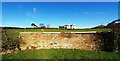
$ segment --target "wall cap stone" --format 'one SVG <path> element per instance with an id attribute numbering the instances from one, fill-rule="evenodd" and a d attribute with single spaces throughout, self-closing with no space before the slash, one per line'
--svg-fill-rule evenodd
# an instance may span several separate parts
<path id="1" fill-rule="evenodd" d="M 54 33 L 52 34 L 57 33 L 82 33 L 80 34 L 89 33 L 97 33 L 97 31 L 90 31 L 88 32 L 19 32 L 22 33 L 51 33 L 49 34 Z"/>

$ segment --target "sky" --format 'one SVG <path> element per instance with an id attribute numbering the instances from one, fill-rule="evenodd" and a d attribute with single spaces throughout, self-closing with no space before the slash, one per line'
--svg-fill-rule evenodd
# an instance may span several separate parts
<path id="1" fill-rule="evenodd" d="M 1 0 L 4 2 L 118 2 L 120 0 Z"/>
<path id="2" fill-rule="evenodd" d="M 23 27 L 30 27 L 31 25 L 31 23 L 36 23 L 34 24 L 39 25 L 41 23 L 46 24 L 44 25 L 50 24 L 50 27 L 56 27 L 68 24 L 77 24 L 75 25 L 79 28 L 80 26 L 81 28 L 88 27 L 93 27 L 99 25 L 106 25 L 114 20 L 118 19 L 118 3 L 116 2 L 3 2 L 2 5 L 2 25 L 0 25 L 0 26 L 4 26 Z"/>

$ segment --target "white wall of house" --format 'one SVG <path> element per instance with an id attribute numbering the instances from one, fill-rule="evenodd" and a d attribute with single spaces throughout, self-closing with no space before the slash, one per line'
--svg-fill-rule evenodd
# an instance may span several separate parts
<path id="1" fill-rule="evenodd" d="M 76 29 L 76 28 L 75 24 L 72 24 L 72 29 Z"/>
<path id="2" fill-rule="evenodd" d="M 69 25 L 65 25 L 66 29 L 76 29 L 76 28 L 75 24 L 67 24 Z"/>
<path id="3" fill-rule="evenodd" d="M 68 24 L 67 27 L 67 29 L 70 29 L 70 24 Z"/>

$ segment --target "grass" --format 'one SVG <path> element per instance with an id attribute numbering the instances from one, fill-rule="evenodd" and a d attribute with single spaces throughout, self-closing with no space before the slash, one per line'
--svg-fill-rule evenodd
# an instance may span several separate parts
<path id="1" fill-rule="evenodd" d="M 68 30 L 54 29 L 3 29 L 6 31 L 4 31 L 2 36 L 4 37 L 2 38 L 5 38 L 5 34 L 8 36 L 6 37 L 13 41 L 18 41 L 19 36 L 19 32 L 84 32 L 93 31 L 102 32 L 107 31 L 111 31 L 111 29 L 107 28 L 103 28 L 101 29 L 80 29 L 74 30 L 76 29 L 72 30 Z"/>
<path id="2" fill-rule="evenodd" d="M 119 59 L 119 57 L 117 53 L 113 52 L 101 52 L 97 51 L 96 53 L 96 51 L 92 51 L 80 50 L 76 50 L 62 49 L 47 49 L 45 50 L 39 50 L 25 51 L 23 53 L 23 51 L 13 54 L 14 53 L 8 54 L 6 54 L 1 57 L 4 59 Z"/>
<path id="3" fill-rule="evenodd" d="M 83 32 L 94 31 L 101 32 L 105 31 L 109 31 L 112 30 L 107 28 L 104 28 L 100 29 L 86 29 L 72 30 L 62 30 L 58 29 L 60 30 L 56 29 L 6 29 L 5 28 L 6 32 L 2 32 L 7 34 L 7 37 L 11 38 L 13 40 L 17 40 L 19 35 L 19 32 Z M 11 35 L 12 35 L 12 36 L 11 37 Z"/>

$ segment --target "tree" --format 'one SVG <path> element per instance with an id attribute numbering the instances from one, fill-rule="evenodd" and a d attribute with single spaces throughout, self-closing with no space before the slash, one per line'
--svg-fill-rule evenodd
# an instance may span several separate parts
<path id="1" fill-rule="evenodd" d="M 31 26 L 39 27 L 36 25 L 36 24 L 32 23 Z"/>
<path id="2" fill-rule="evenodd" d="M 120 52 L 120 46 L 119 48 L 120 44 L 120 19 L 116 19 L 118 20 L 115 20 L 108 24 L 107 26 L 111 26 L 112 27 L 112 31 L 114 34 L 114 42 L 115 44 L 114 45 L 115 51 Z"/>
<path id="3" fill-rule="evenodd" d="M 42 23 L 39 24 L 40 28 L 46 28 L 44 24 Z"/>
<path id="4" fill-rule="evenodd" d="M 50 24 L 47 24 L 46 27 L 49 28 L 50 26 Z"/>
<path id="5" fill-rule="evenodd" d="M 44 26 L 44 24 L 42 23 L 40 23 L 39 26 Z"/>
<path id="6" fill-rule="evenodd" d="M 115 20 L 108 24 L 107 27 L 116 28 L 120 28 L 120 19 L 116 19 L 118 20 Z"/>
<path id="7" fill-rule="evenodd" d="M 115 24 L 112 26 L 115 28 L 112 29 L 114 33 L 114 37 L 115 47 L 117 52 L 120 52 L 120 46 L 119 48 L 120 44 L 120 28 L 119 27 L 117 28 Z M 120 19 L 116 20 L 115 19 L 114 24 L 115 22 L 119 22 L 117 23 L 120 24 Z"/>

